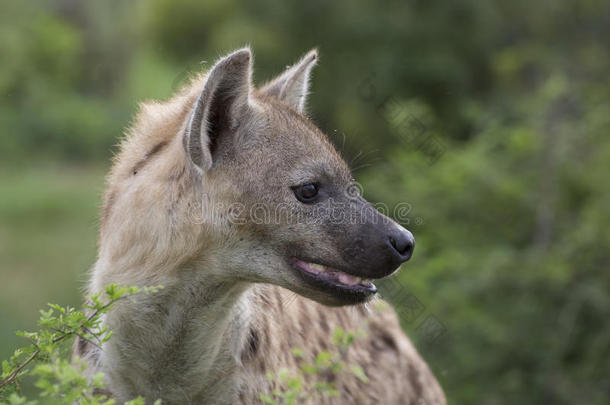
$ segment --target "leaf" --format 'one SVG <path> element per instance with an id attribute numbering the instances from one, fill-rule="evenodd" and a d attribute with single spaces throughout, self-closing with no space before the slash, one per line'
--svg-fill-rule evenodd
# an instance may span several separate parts
<path id="1" fill-rule="evenodd" d="M 302 379 L 299 377 L 294 377 L 289 380 L 287 385 L 289 386 L 287 387 L 294 391 L 300 392 L 302 388 Z"/>
<path id="2" fill-rule="evenodd" d="M 330 352 L 326 351 L 322 351 L 316 356 L 315 363 L 318 366 L 328 367 L 330 363 L 331 359 L 331 355 Z"/>
<path id="3" fill-rule="evenodd" d="M 339 326 L 338 326 L 334 329 L 333 333 L 332 340 L 333 345 L 338 346 L 340 346 L 342 343 L 345 335 L 345 331 Z"/>
<path id="4" fill-rule="evenodd" d="M 304 350 L 300 348 L 293 348 L 291 351 L 292 355 L 297 358 L 303 358 L 305 354 Z"/>
<path id="5" fill-rule="evenodd" d="M 367 377 L 362 368 L 358 365 L 352 365 L 350 368 L 353 374 L 360 380 L 365 383 L 368 383 L 369 381 L 368 377 Z"/>
<path id="6" fill-rule="evenodd" d="M 306 362 L 302 362 L 300 366 L 301 371 L 306 374 L 317 374 L 318 372 L 318 368 L 314 365 L 310 363 Z"/>
<path id="7" fill-rule="evenodd" d="M 266 394 L 259 394 L 259 398 L 262 399 L 260 400 L 267 404 L 276 405 L 279 403 L 270 396 Z"/>
<path id="8" fill-rule="evenodd" d="M 135 398 L 135 399 L 125 402 L 125 405 L 145 405 L 145 403 L 144 398 L 140 397 Z"/>

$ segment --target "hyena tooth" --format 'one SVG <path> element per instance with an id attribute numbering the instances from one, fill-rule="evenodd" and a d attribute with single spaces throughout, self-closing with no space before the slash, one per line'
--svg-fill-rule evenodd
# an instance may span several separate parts
<path id="1" fill-rule="evenodd" d="M 324 266 L 319 264 L 313 263 L 309 263 L 309 266 L 310 268 L 319 272 L 324 272 L 328 269 Z"/>
<path id="2" fill-rule="evenodd" d="M 339 273 L 339 281 L 344 284 L 352 286 L 358 284 L 358 282 L 359 278 L 345 273 Z"/>

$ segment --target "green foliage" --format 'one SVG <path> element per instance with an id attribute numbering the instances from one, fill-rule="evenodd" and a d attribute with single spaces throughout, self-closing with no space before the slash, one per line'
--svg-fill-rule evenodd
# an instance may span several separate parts
<path id="1" fill-rule="evenodd" d="M 123 299 L 135 299 L 138 293 L 148 294 L 155 293 L 162 287 L 131 287 L 110 284 L 101 292 L 91 296 L 85 307 L 87 311 L 79 311 L 68 306 L 64 307 L 54 304 L 48 304 L 49 309 L 40 311 L 41 315 L 38 323 L 40 328 L 37 332 L 18 332 L 18 335 L 29 340 L 31 345 L 16 349 L 10 359 L 2 361 L 2 372 L 0 376 L 0 405 L 35 404 L 38 401 L 28 401 L 21 391 L 22 380 L 27 377 L 37 377 L 35 384 L 41 398 L 51 398 L 60 403 L 90 405 L 112 405 L 115 401 L 96 391 L 105 387 L 103 374 L 99 373 L 88 378 L 85 374 L 86 364 L 79 360 L 72 362 L 66 358 L 71 341 L 77 336 L 86 341 L 100 347 L 111 338 L 112 334 L 102 322 L 102 316 L 112 309 L 117 302 Z M 138 398 L 126 403 L 130 405 L 144 405 L 143 398 Z"/>
<path id="2" fill-rule="evenodd" d="M 574 403 L 576 396 L 586 403 L 603 404 L 607 399 L 607 384 L 604 376 L 610 375 L 610 363 L 601 359 L 609 356 L 610 328 L 606 320 L 610 314 L 610 299 L 607 293 L 610 240 L 603 224 L 609 223 L 610 195 L 606 186 L 610 165 L 609 118 L 598 106 L 610 107 L 610 86 L 596 82 L 573 81 L 562 64 L 550 68 L 517 45 L 503 59 L 497 75 L 506 75 L 505 82 L 514 82 L 525 67 L 541 69 L 546 74 L 526 90 L 510 89 L 512 104 L 507 104 L 501 99 L 486 106 L 471 104 L 472 123 L 480 130 L 466 146 L 451 144 L 441 159 L 431 166 L 418 151 L 400 149 L 391 154 L 385 168 L 367 173 L 370 194 L 385 195 L 385 190 L 395 190 L 391 197 L 395 202 L 408 200 L 414 208 L 410 219 L 422 218 L 423 224 L 414 228 L 419 246 L 413 260 L 398 277 L 445 324 L 451 337 L 444 344 L 430 343 L 418 335 L 419 320 L 405 325 L 416 337 L 426 359 L 434 365 L 450 398 L 461 403 L 515 403 L 529 397 L 528 403 Z M 580 66 L 592 78 L 602 74 L 598 67 Z M 408 174 L 399 170 L 406 162 L 409 168 Z M 501 105 L 503 110 L 493 111 L 493 105 Z M 495 387 L 484 391 L 482 386 Z"/>
<path id="3" fill-rule="evenodd" d="M 365 332 L 361 330 L 351 332 L 345 331 L 340 327 L 336 327 L 333 333 L 331 342 L 333 346 L 333 350 L 325 350 L 320 352 L 312 358 L 310 353 L 306 353 L 302 348 L 293 348 L 291 352 L 293 356 L 299 363 L 299 368 L 296 374 L 291 373 L 287 368 L 280 369 L 277 374 L 267 373 L 267 379 L 279 388 L 273 389 L 271 393 L 262 393 L 259 397 L 265 404 L 277 405 L 281 404 L 294 405 L 302 401 L 313 398 L 317 395 L 336 397 L 340 395 L 334 380 L 338 374 L 346 372 L 352 373 L 363 383 L 368 383 L 369 379 L 359 365 L 346 364 L 346 360 L 349 348 L 354 341 L 365 336 Z"/>

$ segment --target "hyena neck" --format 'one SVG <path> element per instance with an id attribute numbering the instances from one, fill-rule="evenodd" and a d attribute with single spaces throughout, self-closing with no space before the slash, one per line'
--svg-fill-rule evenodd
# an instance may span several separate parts
<path id="1" fill-rule="evenodd" d="M 228 383 L 240 364 L 240 354 L 245 343 L 250 317 L 249 295 L 251 290 L 247 283 L 223 280 L 216 277 L 203 278 L 197 275 L 202 271 L 183 267 L 177 271 L 178 275 L 159 292 L 149 296 L 138 296 L 135 302 L 124 301 L 108 316 L 106 323 L 115 334 L 105 346 L 102 358 L 103 369 L 116 396 L 121 400 L 132 399 L 140 395 L 151 401 L 161 398 L 168 403 L 223 403 L 222 397 L 229 403 L 233 394 L 230 390 L 236 385 Z"/>

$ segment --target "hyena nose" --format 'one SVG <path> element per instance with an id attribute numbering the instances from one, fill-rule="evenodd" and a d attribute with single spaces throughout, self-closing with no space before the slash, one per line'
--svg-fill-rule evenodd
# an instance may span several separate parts
<path id="1" fill-rule="evenodd" d="M 399 256 L 401 262 L 408 261 L 411 257 L 413 253 L 415 242 L 414 238 L 411 232 L 401 227 L 397 227 L 388 237 L 389 244 L 391 245 L 394 250 Z"/>

